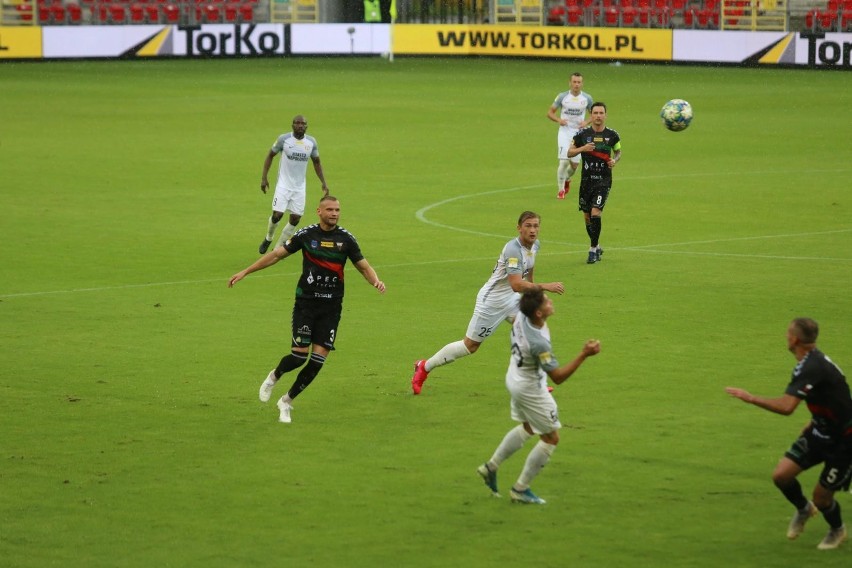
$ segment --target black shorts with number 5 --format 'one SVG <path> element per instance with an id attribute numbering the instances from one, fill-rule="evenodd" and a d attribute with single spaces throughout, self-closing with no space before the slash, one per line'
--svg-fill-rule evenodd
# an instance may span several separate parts
<path id="1" fill-rule="evenodd" d="M 799 437 L 785 453 L 785 457 L 790 459 L 805 470 L 821 463 L 824 464 L 819 480 L 820 485 L 831 491 L 848 490 L 852 474 L 852 434 L 840 439 L 839 441 L 823 437 L 810 429 Z"/>
<path id="2" fill-rule="evenodd" d="M 612 181 L 611 177 L 605 178 L 601 176 L 595 176 L 594 178 L 581 180 L 581 185 L 579 195 L 579 210 L 588 213 L 594 208 L 603 210 L 610 191 Z"/>
<path id="3" fill-rule="evenodd" d="M 293 308 L 292 321 L 292 347 L 307 347 L 313 344 L 321 345 L 330 350 L 334 350 L 334 344 L 342 310 L 342 299 L 297 299 Z"/>

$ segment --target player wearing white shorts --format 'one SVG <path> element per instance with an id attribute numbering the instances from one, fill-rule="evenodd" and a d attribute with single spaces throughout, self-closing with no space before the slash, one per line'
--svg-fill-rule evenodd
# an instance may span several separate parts
<path id="1" fill-rule="evenodd" d="M 557 174 L 558 198 L 563 199 L 569 190 L 571 178 L 574 174 L 580 162 L 580 156 L 569 158 L 567 153 L 573 138 L 581 128 L 585 127 L 589 123 L 586 119 L 587 112 L 593 103 L 592 97 L 582 90 L 583 84 L 583 76 L 579 73 L 572 73 L 570 80 L 570 90 L 558 94 L 554 102 L 548 110 L 547 116 L 552 121 L 557 122 L 560 126 L 558 130 L 558 155 L 559 163 Z"/>
<path id="2" fill-rule="evenodd" d="M 587 341 L 579 355 L 569 363 L 561 366 L 552 351 L 550 333 L 546 321 L 554 312 L 552 300 L 546 296 L 541 289 L 524 292 L 519 304 L 519 312 L 512 326 L 510 361 L 505 381 L 511 397 L 511 418 L 520 424 L 506 434 L 489 461 L 479 467 L 477 471 L 494 495 L 499 496 L 496 474 L 500 464 L 520 449 L 529 438 L 537 435 L 541 438 L 528 456 L 521 474 L 509 493 L 513 501 L 534 504 L 545 504 L 544 500 L 535 495 L 530 488 L 530 483 L 548 462 L 559 441 L 558 431 L 561 427 L 556 402 L 548 390 L 547 381 L 548 375 L 557 386 L 571 376 L 588 357 L 600 352 L 600 343 L 596 340 Z"/>
<path id="3" fill-rule="evenodd" d="M 517 228 L 518 236 L 507 243 L 501 252 L 491 276 L 478 293 L 474 310 L 464 338 L 446 345 L 427 360 L 418 360 L 415 364 L 415 371 L 411 381 L 414 394 L 420 394 L 423 383 L 434 368 L 450 363 L 459 358 L 475 353 L 479 347 L 504 320 L 512 321 L 518 309 L 519 294 L 529 290 L 541 289 L 561 294 L 565 291 L 562 282 L 535 284 L 533 278 L 536 254 L 541 246 L 538 237 L 540 226 L 540 216 L 532 211 L 525 211 L 520 215 Z"/>
<path id="4" fill-rule="evenodd" d="M 293 118 L 292 131 L 279 136 L 268 153 L 263 166 L 262 179 L 260 189 L 265 194 L 269 185 L 268 173 L 275 155 L 281 154 L 278 177 L 272 203 L 272 213 L 269 219 L 267 233 L 258 250 L 263 255 L 270 247 L 278 222 L 283 218 L 285 210 L 290 212 L 289 221 L 282 231 L 276 246 L 281 246 L 294 234 L 295 229 L 304 213 L 306 196 L 306 174 L 308 161 L 312 161 L 315 172 L 322 184 L 323 195 L 328 195 L 329 189 L 326 183 L 319 156 L 317 141 L 312 136 L 306 135 L 307 121 L 301 114 Z"/>

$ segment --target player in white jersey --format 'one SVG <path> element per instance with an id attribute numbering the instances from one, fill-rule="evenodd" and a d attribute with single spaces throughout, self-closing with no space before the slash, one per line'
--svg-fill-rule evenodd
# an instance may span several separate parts
<path id="1" fill-rule="evenodd" d="M 319 156 L 317 141 L 312 136 L 306 135 L 307 121 L 301 114 L 293 118 L 292 132 L 280 135 L 268 153 L 263 166 L 260 190 L 265 194 L 269 186 L 268 173 L 275 155 L 281 154 L 278 176 L 266 236 L 259 247 L 258 252 L 263 255 L 270 247 L 278 222 L 283 218 L 285 210 L 290 212 L 288 223 L 283 229 L 276 246 L 281 246 L 294 234 L 295 229 L 304 213 L 306 196 L 306 174 L 308 160 L 312 161 L 315 172 L 322 184 L 323 196 L 329 194 Z"/>
<path id="2" fill-rule="evenodd" d="M 537 435 L 541 438 L 528 456 L 520 476 L 510 491 L 511 499 L 517 502 L 533 504 L 545 504 L 544 500 L 535 495 L 530 488 L 530 483 L 548 462 L 559 441 L 558 431 L 561 427 L 557 405 L 547 386 L 548 375 L 558 386 L 574 373 L 587 358 L 600 352 L 600 342 L 596 340 L 587 340 L 577 358 L 562 366 L 552 352 L 550 333 L 546 321 L 554 312 L 552 300 L 546 296 L 542 290 L 532 290 L 524 293 L 520 300 L 518 314 L 512 326 L 510 362 L 505 381 L 511 397 L 511 419 L 521 423 L 506 434 L 489 461 L 479 467 L 477 471 L 495 496 L 499 496 L 496 474 L 500 464 L 520 449 L 529 438 Z"/>
<path id="3" fill-rule="evenodd" d="M 562 282 L 536 284 L 533 280 L 535 257 L 540 247 L 538 236 L 540 225 L 540 216 L 532 211 L 524 211 L 518 219 L 518 236 L 504 246 L 490 277 L 478 293 L 473 314 L 471 318 L 464 338 L 446 345 L 427 360 L 418 360 L 415 364 L 415 371 L 411 381 L 414 394 L 420 394 L 423 383 L 434 368 L 450 363 L 459 358 L 475 353 L 481 345 L 503 321 L 512 321 L 518 309 L 519 294 L 532 289 L 541 289 L 560 294 L 565 291 Z"/>
<path id="4" fill-rule="evenodd" d="M 580 162 L 580 156 L 569 158 L 567 153 L 573 138 L 579 130 L 587 126 L 590 122 L 585 118 L 593 103 L 592 97 L 582 90 L 583 84 L 583 78 L 580 73 L 576 72 L 571 75 L 570 82 L 570 90 L 558 94 L 554 102 L 548 110 L 547 116 L 552 121 L 557 122 L 560 126 L 558 132 L 558 154 L 559 164 L 557 172 L 558 198 L 563 199 L 569 190 L 571 178 L 574 174 Z"/>

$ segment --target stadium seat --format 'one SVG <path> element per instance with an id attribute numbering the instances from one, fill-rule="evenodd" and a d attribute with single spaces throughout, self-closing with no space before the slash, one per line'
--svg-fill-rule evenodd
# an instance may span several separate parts
<path id="1" fill-rule="evenodd" d="M 840 31 L 852 31 L 852 10 L 842 10 L 840 18 Z"/>
<path id="2" fill-rule="evenodd" d="M 45 5 L 37 5 L 38 21 L 39 25 L 46 25 L 52 23 L 52 15 L 51 11 L 49 7 Z"/>
<path id="3" fill-rule="evenodd" d="M 141 24 L 145 23 L 146 16 L 144 6 L 138 3 L 134 3 L 129 6 L 130 23 L 135 24 Z"/>
<path id="4" fill-rule="evenodd" d="M 108 5 L 109 16 L 109 20 L 113 23 L 118 24 L 125 23 L 127 19 L 127 11 L 125 5 L 120 3 L 112 3 Z"/>
<path id="5" fill-rule="evenodd" d="M 178 23 L 180 19 L 180 10 L 179 5 L 168 3 L 162 5 L 162 12 L 165 22 L 171 24 Z"/>
<path id="6" fill-rule="evenodd" d="M 577 26 L 581 25 L 582 18 L 583 14 L 583 10 L 578 6 L 568 7 L 566 14 L 566 19 L 567 25 L 572 26 Z"/>
<path id="7" fill-rule="evenodd" d="M 156 3 L 150 3 L 144 5 L 145 14 L 148 22 L 154 24 L 159 23 L 160 19 L 160 6 Z"/>
<path id="8" fill-rule="evenodd" d="M 636 25 L 637 21 L 637 11 L 634 7 L 630 6 L 623 6 L 621 10 L 621 25 L 625 27 L 631 27 Z"/>
<path id="9" fill-rule="evenodd" d="M 222 15 L 220 6 L 213 3 L 209 3 L 203 6 L 205 21 L 209 23 L 219 23 L 222 19 Z"/>
<path id="10" fill-rule="evenodd" d="M 557 6 L 550 9 L 548 13 L 547 20 L 548 24 L 553 25 L 564 25 L 565 21 L 566 9 L 564 6 Z"/>
<path id="11" fill-rule="evenodd" d="M 604 25 L 610 27 L 617 27 L 619 24 L 619 11 L 614 7 L 610 7 L 604 10 Z"/>
<path id="12" fill-rule="evenodd" d="M 805 22 L 806 28 L 812 31 L 815 30 L 817 16 L 819 12 L 817 9 L 813 9 L 808 11 L 805 17 Z"/>
<path id="13" fill-rule="evenodd" d="M 239 3 L 227 3 L 224 7 L 224 20 L 229 23 L 238 21 L 239 9 Z"/>
<path id="14" fill-rule="evenodd" d="M 67 22 L 73 24 L 78 24 L 82 23 L 83 16 L 80 4 L 70 3 L 65 5 L 67 16 Z"/>
<path id="15" fill-rule="evenodd" d="M 239 10 L 240 16 L 243 22 L 253 22 L 254 18 L 254 5 L 250 2 L 246 2 L 241 4 Z"/>
<path id="16" fill-rule="evenodd" d="M 831 12 L 819 12 L 817 20 L 819 29 L 823 31 L 831 31 L 835 29 L 838 18 L 838 14 Z"/>
<path id="17" fill-rule="evenodd" d="M 675 15 L 681 16 L 684 14 L 686 7 L 686 0 L 671 0 L 670 7 L 672 14 Z"/>

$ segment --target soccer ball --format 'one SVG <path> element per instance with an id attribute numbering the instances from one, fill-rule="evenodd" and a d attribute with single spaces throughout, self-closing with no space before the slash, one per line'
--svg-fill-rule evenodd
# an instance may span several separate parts
<path id="1" fill-rule="evenodd" d="M 693 113 L 691 105 L 687 101 L 680 99 L 672 99 L 665 103 L 661 110 L 660 115 L 664 125 L 669 131 L 678 132 L 684 130 L 689 126 L 693 117 Z"/>

